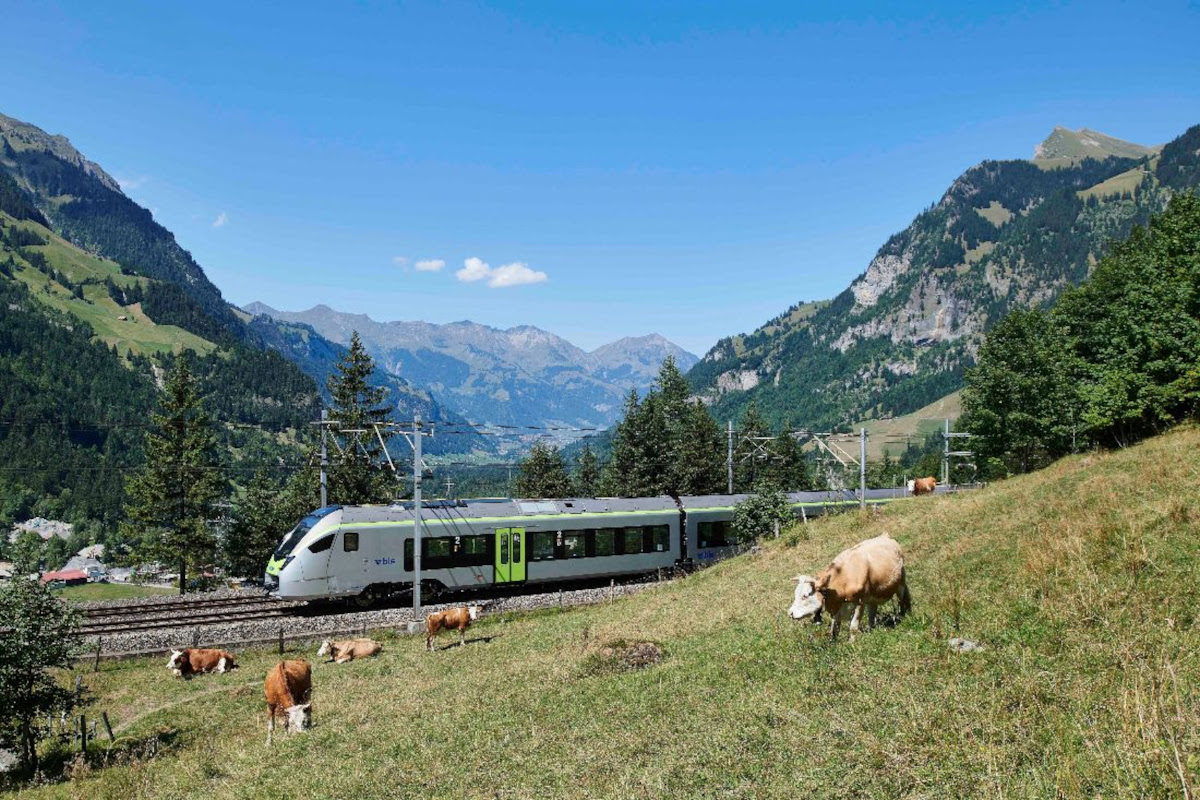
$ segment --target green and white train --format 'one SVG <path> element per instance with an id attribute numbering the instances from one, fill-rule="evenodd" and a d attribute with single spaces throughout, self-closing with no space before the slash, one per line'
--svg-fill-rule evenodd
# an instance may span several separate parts
<path id="1" fill-rule="evenodd" d="M 740 546 L 731 524 L 735 505 L 749 495 L 545 500 L 480 500 L 430 501 L 422 504 L 422 594 L 504 585 L 538 584 L 643 574 L 666 568 L 701 565 L 734 554 Z M 328 506 L 312 512 L 285 536 L 266 567 L 265 583 L 272 595 L 288 599 L 356 598 L 365 603 L 413 587 L 414 508 L 412 502 L 383 506 Z M 788 495 L 794 511 L 812 516 L 860 502 L 849 492 L 801 492 Z M 893 490 L 868 490 L 868 503 L 886 503 L 904 494 Z"/>

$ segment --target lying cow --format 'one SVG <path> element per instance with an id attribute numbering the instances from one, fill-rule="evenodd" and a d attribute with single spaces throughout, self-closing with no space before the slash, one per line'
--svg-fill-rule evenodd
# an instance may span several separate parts
<path id="1" fill-rule="evenodd" d="M 911 600 L 906 583 L 903 552 L 900 547 L 888 534 L 884 533 L 841 552 L 816 578 L 803 575 L 795 577 L 798 583 L 789 616 L 798 621 L 812 616 L 814 622 L 820 623 L 822 611 L 827 611 L 833 619 L 831 637 L 836 639 L 843 618 L 851 614 L 850 639 L 859 629 L 862 609 L 866 605 L 868 612 L 868 627 L 873 626 L 878 606 L 894 596 L 898 597 L 901 615 L 907 614 L 911 607 Z"/>
<path id="2" fill-rule="evenodd" d="M 233 655 L 223 650 L 212 649 L 186 648 L 182 650 L 173 650 L 167 662 L 167 668 L 178 677 L 190 678 L 194 674 L 211 672 L 224 673 L 237 667 Z"/>
<path id="3" fill-rule="evenodd" d="M 465 632 L 472 622 L 479 618 L 480 606 L 473 605 L 449 609 L 429 614 L 426 618 L 427 640 L 427 649 L 431 652 L 434 648 L 433 641 L 438 632 L 445 630 L 457 629 L 460 634 L 460 646 L 465 643 Z"/>
<path id="4" fill-rule="evenodd" d="M 375 656 L 383 649 L 381 644 L 369 638 L 356 638 L 347 640 L 336 641 L 326 640 L 322 642 L 317 654 L 319 657 L 329 655 L 329 661 L 337 663 L 346 663 L 353 660 Z"/>
<path id="5" fill-rule="evenodd" d="M 931 477 L 920 478 L 908 481 L 907 487 L 910 494 L 917 496 L 928 494 L 933 494 L 937 484 L 936 478 Z"/>
<path id="6" fill-rule="evenodd" d="M 268 746 L 272 743 L 276 715 L 282 712 L 285 732 L 308 730 L 311 726 L 311 666 L 306 659 L 281 661 L 267 673 L 264 688 L 268 714 Z"/>

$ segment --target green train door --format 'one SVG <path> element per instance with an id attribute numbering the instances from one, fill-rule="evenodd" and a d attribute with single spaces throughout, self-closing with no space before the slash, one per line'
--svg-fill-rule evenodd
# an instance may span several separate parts
<path id="1" fill-rule="evenodd" d="M 525 528 L 507 528 L 495 530 L 495 583 L 523 582 L 526 578 L 525 565 Z"/>

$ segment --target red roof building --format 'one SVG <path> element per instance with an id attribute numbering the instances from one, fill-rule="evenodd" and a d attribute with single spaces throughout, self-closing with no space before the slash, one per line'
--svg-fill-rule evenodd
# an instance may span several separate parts
<path id="1" fill-rule="evenodd" d="M 88 578 L 87 573 L 81 570 L 63 570 L 44 573 L 40 579 L 42 583 L 49 583 L 55 581 L 60 581 L 68 585 L 74 585 L 83 583 L 87 583 Z"/>

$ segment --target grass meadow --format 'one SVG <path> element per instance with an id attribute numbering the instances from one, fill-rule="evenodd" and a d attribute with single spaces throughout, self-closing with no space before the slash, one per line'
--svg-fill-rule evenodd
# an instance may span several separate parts
<path id="1" fill-rule="evenodd" d="M 22 797 L 141 798 L 739 798 L 1136 798 L 1195 796 L 1200 768 L 1200 429 L 1187 428 L 1122 452 L 1071 457 L 1041 472 L 972 492 L 896 503 L 879 514 L 852 514 L 795 528 L 753 553 L 609 605 L 486 617 L 468 631 L 468 645 L 425 653 L 423 640 L 380 633 L 386 648 L 377 659 L 338 666 L 314 662 L 314 730 L 266 745 L 261 680 L 278 655 L 246 651 L 239 671 L 184 681 L 169 676 L 161 659 L 104 664 L 99 674 L 84 672 L 94 698 L 90 714 L 106 711 L 117 727 L 117 745 L 95 744 L 87 759 L 60 756 L 41 780 L 8 787 Z M 793 574 L 821 569 L 842 547 L 887 530 L 904 545 L 915 606 L 910 617 L 849 642 L 829 643 L 826 630 L 788 620 Z M 655 642 L 666 655 L 659 665 L 626 672 L 595 656 L 601 646 L 618 640 Z M 981 652 L 956 653 L 946 644 L 955 635 L 984 644 Z"/>

